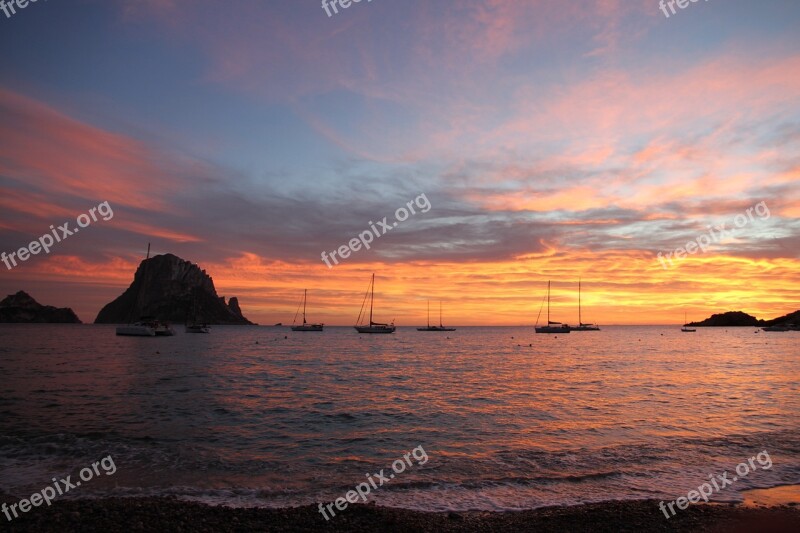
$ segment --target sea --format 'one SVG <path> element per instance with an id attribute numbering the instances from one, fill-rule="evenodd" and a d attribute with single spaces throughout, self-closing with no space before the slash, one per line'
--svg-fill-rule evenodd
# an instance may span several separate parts
<path id="1" fill-rule="evenodd" d="M 296 333 L 285 327 L 213 327 L 209 335 L 179 333 L 173 337 L 146 338 L 116 337 L 112 325 L 0 325 L 0 491 L 22 499 L 71 474 L 74 484 L 83 469 L 110 457 L 115 469 L 103 470 L 58 498 L 97 498 L 111 496 L 173 496 L 186 500 L 240 507 L 284 507 L 332 502 L 371 479 L 375 484 L 364 498 L 379 505 L 426 511 L 514 510 L 612 500 L 655 499 L 671 501 L 726 473 L 731 484 L 711 495 L 713 502 L 739 502 L 745 490 L 800 484 L 800 332 L 768 333 L 752 328 L 698 328 L 697 333 L 682 333 L 678 326 L 608 326 L 599 331 L 537 336 L 531 327 L 460 327 L 454 332 L 421 332 L 401 326 L 393 335 L 360 335 L 351 327 L 326 327 L 324 332 Z M 748 473 L 737 476 L 736 467 L 744 462 Z"/>

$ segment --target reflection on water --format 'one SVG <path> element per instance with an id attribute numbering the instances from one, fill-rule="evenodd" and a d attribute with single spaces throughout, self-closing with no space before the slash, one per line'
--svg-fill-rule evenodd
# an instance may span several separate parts
<path id="1" fill-rule="evenodd" d="M 399 328 L 394 336 L 360 336 L 350 328 L 327 328 L 323 334 L 292 333 L 288 328 L 215 327 L 210 335 L 180 335 L 170 338 L 115 338 L 112 326 L 4 325 L 0 327 L 0 490 L 23 494 L 55 477 L 112 454 L 119 471 L 76 494 L 177 494 L 206 501 L 269 506 L 329 501 L 363 480 L 365 473 L 388 467 L 399 454 L 422 444 L 431 459 L 370 496 L 377 503 L 421 509 L 512 509 L 604 499 L 657 497 L 671 500 L 759 452 L 767 449 L 775 465 L 714 496 L 717 500 L 738 501 L 742 490 L 800 482 L 800 449 L 798 376 L 800 333 L 756 334 L 752 328 L 702 329 L 690 335 L 665 327 L 607 327 L 603 331 L 554 336 L 534 335 L 531 328 L 463 328 L 444 334 L 417 333 L 413 328 Z"/>
<path id="2" fill-rule="evenodd" d="M 765 489 L 754 489 L 743 493 L 744 505 L 751 507 L 788 505 L 800 505 L 800 485 L 788 485 Z"/>

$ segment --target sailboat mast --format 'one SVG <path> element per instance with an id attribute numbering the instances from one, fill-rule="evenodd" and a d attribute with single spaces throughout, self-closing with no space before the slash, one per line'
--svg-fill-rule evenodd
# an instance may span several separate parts
<path id="1" fill-rule="evenodd" d="M 442 303 L 440 299 L 440 327 L 443 327 L 442 320 Z"/>
<path id="2" fill-rule="evenodd" d="M 372 288 L 370 302 L 371 300 L 370 309 L 370 326 L 372 325 L 373 321 L 373 316 L 374 294 L 374 290 L 375 276 L 373 272 L 371 286 Z"/>
<path id="3" fill-rule="evenodd" d="M 579 277 L 579 325 L 583 324 L 582 323 L 581 312 L 581 281 Z"/>
<path id="4" fill-rule="evenodd" d="M 548 313 L 547 317 L 548 321 L 548 327 L 550 323 L 550 289 L 551 283 L 549 279 L 548 284 L 547 302 L 548 304 Z"/>
<path id="5" fill-rule="evenodd" d="M 430 327 L 430 300 L 428 300 L 427 305 L 427 325 L 429 329 Z"/>
<path id="6" fill-rule="evenodd" d="M 307 293 L 307 289 L 304 289 L 303 311 L 303 323 L 305 326 L 306 322 L 306 309 Z"/>

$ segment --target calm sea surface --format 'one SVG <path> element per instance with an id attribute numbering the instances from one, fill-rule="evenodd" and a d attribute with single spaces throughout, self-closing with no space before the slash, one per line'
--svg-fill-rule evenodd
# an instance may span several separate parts
<path id="1" fill-rule="evenodd" d="M 766 449 L 774 466 L 768 470 L 759 468 L 713 498 L 719 501 L 739 501 L 740 491 L 800 482 L 800 333 L 754 333 L 754 328 L 704 329 L 685 335 L 674 327 L 613 327 L 558 336 L 535 335 L 531 328 L 462 328 L 450 333 L 424 333 L 402 327 L 392 336 L 360 336 L 351 328 L 326 328 L 325 333 L 293 333 L 284 327 L 214 327 L 211 335 L 179 335 L 172 338 L 116 338 L 113 327 L 88 325 L 1 325 L 0 338 L 0 490 L 23 498 L 66 475 L 111 455 L 118 471 L 93 479 L 65 495 L 72 497 L 173 494 L 188 499 L 242 506 L 282 506 L 332 501 L 382 469 L 388 476 L 393 462 L 420 445 L 429 456 L 426 464 L 414 464 L 369 496 L 378 504 L 425 510 L 504 510 L 613 499 L 653 498 L 672 500 Z"/>

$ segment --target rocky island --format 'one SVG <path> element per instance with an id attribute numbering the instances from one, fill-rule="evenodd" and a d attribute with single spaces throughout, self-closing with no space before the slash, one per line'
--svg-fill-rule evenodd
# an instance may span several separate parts
<path id="1" fill-rule="evenodd" d="M 751 327 L 790 326 L 800 324 L 800 310 L 771 320 L 756 319 L 758 318 L 741 311 L 735 311 L 716 314 L 702 321 L 689 323 L 688 326 L 695 327 Z"/>
<path id="2" fill-rule="evenodd" d="M 101 309 L 95 321 L 99 324 L 122 324 L 135 321 L 145 316 L 150 316 L 160 320 L 174 323 L 193 322 L 215 325 L 253 325 L 242 314 L 237 297 L 232 297 L 226 304 L 225 297 L 218 297 L 212 278 L 197 265 L 171 254 L 163 254 L 142 261 L 134 276 L 134 280 L 124 293 Z"/>
<path id="3" fill-rule="evenodd" d="M 8 296 L 0 302 L 0 323 L 73 323 L 78 324 L 82 323 L 71 308 L 60 308 L 42 305 L 24 291 L 20 291 L 15 294 Z"/>

